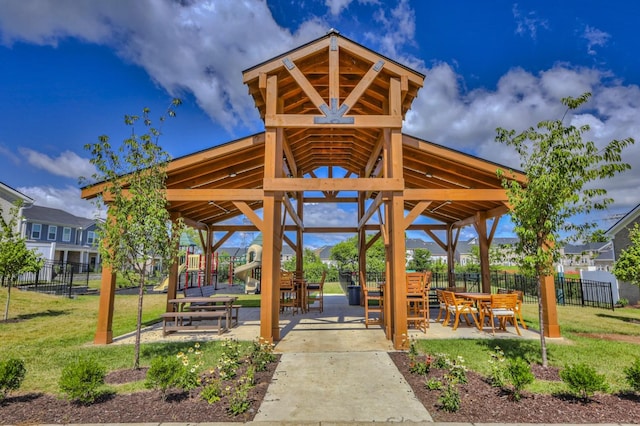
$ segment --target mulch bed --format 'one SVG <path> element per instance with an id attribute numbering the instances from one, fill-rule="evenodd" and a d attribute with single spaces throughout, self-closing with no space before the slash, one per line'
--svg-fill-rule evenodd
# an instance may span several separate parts
<path id="1" fill-rule="evenodd" d="M 411 387 L 418 398 L 437 422 L 508 423 L 640 423 L 640 396 L 633 394 L 608 395 L 598 394 L 588 404 L 568 395 L 542 395 L 525 393 L 523 399 L 518 402 L 513 401 L 509 394 L 491 386 L 479 374 L 468 372 L 468 384 L 459 385 L 461 409 L 454 413 L 443 411 L 438 402 L 440 391 L 428 390 L 425 385 L 427 378 L 441 378 L 444 372 L 433 368 L 426 377 L 410 373 L 407 352 L 391 352 L 390 356 Z M 10 396 L 0 404 L 0 424 L 21 424 L 106 423 L 189 422 L 245 422 L 253 419 L 265 395 L 277 366 L 277 362 L 270 364 L 267 371 L 255 374 L 257 384 L 250 392 L 251 407 L 245 414 L 238 416 L 229 415 L 226 398 L 212 405 L 200 399 L 196 392 L 191 395 L 177 393 L 169 395 L 168 400 L 163 402 L 159 391 L 145 391 L 121 395 L 109 395 L 92 405 L 75 404 L 51 395 L 29 394 Z M 110 373 L 106 378 L 106 382 L 113 385 L 145 379 L 146 369 L 134 370 L 123 370 Z M 557 369 L 533 365 L 532 369 L 537 378 L 552 381 L 560 380 Z"/>
<path id="2" fill-rule="evenodd" d="M 278 363 L 277 361 L 269 364 L 266 371 L 256 373 L 255 378 L 256 384 L 250 391 L 248 397 L 251 403 L 249 410 L 243 414 L 236 416 L 228 412 L 229 403 L 226 397 L 211 405 L 200 398 L 197 391 L 190 395 L 179 393 L 170 394 L 164 403 L 160 391 L 144 391 L 127 394 L 107 395 L 92 405 L 76 404 L 52 395 L 38 394 L 26 394 L 7 397 L 0 405 L 0 424 L 37 424 L 96 423 L 158 423 L 177 422 L 182 423 L 205 422 L 245 422 L 253 419 L 265 395 Z M 144 380 L 147 368 L 136 370 L 122 370 L 109 373 L 104 379 L 107 384 L 115 385 L 135 381 Z M 238 378 L 245 372 L 241 367 L 236 374 Z"/>
<path id="3" fill-rule="evenodd" d="M 410 373 L 409 359 L 406 352 L 393 352 L 390 356 L 413 390 L 416 396 L 424 405 L 436 422 L 513 423 L 640 423 L 640 396 L 633 394 L 597 394 L 587 403 L 568 395 L 545 395 L 525 393 L 519 402 L 514 401 L 510 394 L 491 386 L 483 376 L 473 372 L 467 372 L 468 383 L 459 385 L 461 407 L 459 411 L 452 413 L 442 410 L 438 401 L 441 391 L 426 389 L 425 382 L 430 378 L 442 378 L 444 370 L 432 369 L 426 377 Z M 557 369 L 533 365 L 532 370 L 537 379 L 555 381 L 560 380 Z"/>

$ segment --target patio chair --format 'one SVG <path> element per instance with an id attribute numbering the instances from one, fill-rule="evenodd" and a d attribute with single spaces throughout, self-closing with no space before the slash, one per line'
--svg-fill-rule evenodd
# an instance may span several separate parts
<path id="1" fill-rule="evenodd" d="M 469 327 L 471 324 L 468 317 L 472 317 L 471 318 L 478 329 L 481 329 L 477 317 L 479 313 L 478 309 L 474 306 L 474 302 L 470 300 L 460 299 L 456 297 L 454 292 L 450 291 L 443 291 L 443 295 L 447 308 L 447 314 L 443 322 L 443 327 L 448 324 L 452 314 L 454 315 L 454 319 L 453 330 L 456 330 L 459 324 L 461 315 Z"/>
<path id="2" fill-rule="evenodd" d="M 383 325 L 383 288 L 384 284 L 378 283 L 370 284 L 372 283 L 366 283 L 360 288 L 362 289 L 363 301 L 365 311 L 364 318 L 365 327 L 368 328 L 369 325 Z"/>
<path id="3" fill-rule="evenodd" d="M 495 334 L 495 322 L 498 321 L 500 329 L 506 330 L 506 324 L 508 320 L 511 321 L 515 328 L 518 335 L 521 335 L 516 316 L 516 307 L 518 303 L 518 295 L 515 293 L 509 293 L 505 294 L 492 294 L 491 297 L 490 304 L 484 304 L 482 307 L 480 324 L 484 326 L 484 319 L 488 317 L 492 328 L 492 334 Z"/>
<path id="4" fill-rule="evenodd" d="M 280 276 L 280 312 L 284 312 L 286 309 L 290 309 L 293 315 L 298 311 L 299 305 L 298 297 L 299 297 L 297 289 L 294 284 L 293 279 L 293 272 L 281 271 Z"/>
<path id="5" fill-rule="evenodd" d="M 318 307 L 319 311 L 323 313 L 323 291 L 324 283 L 326 276 L 327 271 L 323 271 L 320 281 L 316 283 L 307 283 L 306 287 L 307 297 L 307 311 L 311 310 L 311 306 L 317 301 L 319 302 Z"/>
<path id="6" fill-rule="evenodd" d="M 423 272 L 406 273 L 406 294 L 407 320 L 408 326 L 412 325 L 416 328 L 421 330 L 426 333 L 428 313 L 428 292 L 426 286 L 426 274 Z"/>
<path id="7" fill-rule="evenodd" d="M 442 317 L 443 321 L 447 314 L 447 305 L 443 294 L 443 290 L 438 289 L 440 290 L 436 290 L 436 295 L 438 303 L 439 309 L 438 315 L 435 321 L 439 322 Z"/>

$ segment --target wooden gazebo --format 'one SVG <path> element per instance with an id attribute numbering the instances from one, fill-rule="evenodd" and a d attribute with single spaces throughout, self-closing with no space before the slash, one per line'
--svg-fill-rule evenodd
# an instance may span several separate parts
<path id="1" fill-rule="evenodd" d="M 359 236 L 361 282 L 366 274 L 365 252 L 372 242 L 381 237 L 386 246 L 388 290 L 385 294 L 384 330 L 396 348 L 403 348 L 407 331 L 405 293 L 405 231 L 422 230 L 447 251 L 450 279 L 453 284 L 454 254 L 460 231 L 465 226 L 474 226 L 479 236 L 482 288 L 490 291 L 488 252 L 499 218 L 509 211 L 506 193 L 496 172 L 500 165 L 440 146 L 402 133 L 402 122 L 423 83 L 423 75 L 376 53 L 332 31 L 324 36 L 245 71 L 243 76 L 265 125 L 264 132 L 173 160 L 168 166 L 167 197 L 170 212 L 201 232 L 203 244 L 209 254 L 217 249 L 235 232 L 258 231 L 263 238 L 260 336 L 270 342 L 280 339 L 278 282 L 282 244 L 286 243 L 294 249 L 301 270 L 305 233 L 352 232 Z M 327 203 L 357 204 L 357 226 L 312 228 L 304 225 L 304 203 Z M 103 344 L 112 342 L 111 327 L 115 278 L 109 269 L 104 268 L 96 343 Z M 548 337 L 558 335 L 553 280 L 546 279 L 543 286 Z M 252 225 L 230 225 L 228 219 L 245 215 Z M 87 187 L 82 192 L 83 199 L 99 195 L 99 187 Z M 176 274 L 172 273 L 167 298 L 176 297 Z M 225 232 L 223 237 L 213 242 L 213 232 Z M 515 178 L 524 183 L 527 177 L 516 171 Z M 367 241 L 366 232 L 375 233 L 374 239 Z"/>

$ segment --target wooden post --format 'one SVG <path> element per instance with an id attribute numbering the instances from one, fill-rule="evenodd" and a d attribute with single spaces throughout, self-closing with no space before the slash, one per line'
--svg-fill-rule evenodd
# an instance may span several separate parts
<path id="1" fill-rule="evenodd" d="M 103 264 L 101 278 L 101 287 L 98 313 L 98 317 L 96 333 L 94 337 L 94 344 L 110 344 L 113 340 L 112 324 L 113 320 L 114 304 L 116 281 L 116 275 L 108 265 Z M 107 213 L 107 220 L 112 221 L 116 220 L 109 206 Z M 103 240 L 100 244 L 105 244 L 110 249 L 108 240 Z"/>
<path id="2" fill-rule="evenodd" d="M 116 274 L 112 273 L 111 268 L 103 264 L 101 279 L 101 287 L 98 314 L 97 328 L 94 340 L 94 344 L 110 344 L 113 340 L 112 322 L 113 320 L 114 302 L 116 278 Z"/>
<path id="3" fill-rule="evenodd" d="M 561 336 L 560 329 L 558 321 L 556 299 L 554 277 L 550 275 L 540 278 L 541 293 L 543 314 L 544 332 L 545 337 L 556 338 Z"/>
<path id="4" fill-rule="evenodd" d="M 481 280 L 482 292 L 487 293 L 491 293 L 489 254 L 489 246 L 490 246 L 488 238 L 485 214 L 478 212 L 476 215 L 476 219 L 474 225 L 478 235 L 479 249 L 479 257 L 481 273 Z"/>

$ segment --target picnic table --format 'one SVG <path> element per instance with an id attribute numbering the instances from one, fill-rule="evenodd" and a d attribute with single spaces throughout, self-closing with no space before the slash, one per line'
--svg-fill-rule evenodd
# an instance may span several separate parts
<path id="1" fill-rule="evenodd" d="M 221 334 L 234 324 L 238 323 L 240 305 L 233 304 L 238 298 L 234 296 L 216 296 L 212 297 L 187 297 L 171 299 L 167 302 L 174 307 L 171 312 L 167 312 L 161 315 L 163 322 L 163 335 L 173 332 L 188 330 L 216 330 Z M 221 323 L 224 319 L 224 325 Z"/>

